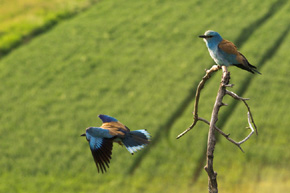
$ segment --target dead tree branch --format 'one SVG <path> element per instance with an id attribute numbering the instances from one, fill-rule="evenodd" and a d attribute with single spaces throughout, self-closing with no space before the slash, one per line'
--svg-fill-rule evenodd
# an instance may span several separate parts
<path id="1" fill-rule="evenodd" d="M 241 147 L 240 145 L 242 145 L 238 142 L 237 142 L 229 137 L 230 134 L 226 134 L 220 129 L 216 126 L 214 126 L 216 131 L 217 131 L 229 141 L 235 145 L 244 153 L 244 151 Z M 211 124 L 206 120 L 201 118 L 199 118 L 199 119 L 199 120 L 204 122 L 209 125 Z"/>
<path id="2" fill-rule="evenodd" d="M 217 177 L 217 173 L 213 170 L 213 164 L 214 152 L 216 141 L 214 130 L 218 132 L 222 135 L 229 141 L 237 146 L 243 152 L 241 145 L 249 139 L 256 130 L 257 135 L 258 134 L 256 126 L 249 106 L 246 102 L 247 98 L 243 98 L 239 96 L 233 92 L 227 90 L 226 87 L 231 87 L 234 85 L 229 84 L 230 76 L 230 72 L 228 72 L 226 67 L 222 65 L 223 73 L 222 78 L 217 95 L 212 114 L 210 122 L 198 116 L 198 105 L 201 91 L 203 88 L 206 82 L 210 77 L 212 73 L 220 69 L 221 67 L 215 65 L 211 69 L 206 71 L 206 75 L 202 79 L 197 88 L 195 99 L 193 115 L 193 123 L 183 132 L 177 136 L 177 140 L 184 135 L 194 127 L 198 121 L 202 121 L 209 125 L 208 141 L 207 146 L 207 160 L 206 165 L 204 168 L 208 174 L 208 183 L 209 193 L 218 193 Z M 229 95 L 235 99 L 243 101 L 248 111 L 248 123 L 251 130 L 250 134 L 241 141 L 237 142 L 229 137 L 229 134 L 226 134 L 220 129 L 215 125 L 218 120 L 218 115 L 220 107 L 227 105 L 222 102 L 225 95 Z M 253 129 L 252 123 L 255 127 Z"/>
<path id="3" fill-rule="evenodd" d="M 194 107 L 193 114 L 193 119 L 194 119 L 192 124 L 183 132 L 177 136 L 177 140 L 178 139 L 184 135 L 189 131 L 195 126 L 199 119 L 198 114 L 198 107 L 200 95 L 201 91 L 203 88 L 206 82 L 211 76 L 212 73 L 218 71 L 222 67 L 215 65 L 213 66 L 212 66 L 210 70 L 206 70 L 206 74 L 205 75 L 200 82 L 198 86 L 196 91 Z"/>
<path id="4" fill-rule="evenodd" d="M 251 133 L 244 139 L 237 143 L 239 144 L 239 145 L 247 141 L 255 131 L 254 130 L 254 129 L 251 124 L 251 121 L 253 123 L 252 117 L 249 111 L 248 114 L 248 120 L 249 128 L 251 129 Z"/>
<path id="5" fill-rule="evenodd" d="M 207 70 L 205 75 L 200 82 L 198 86 L 196 91 L 194 107 L 193 114 L 193 123 L 183 132 L 176 137 L 178 139 L 184 135 L 188 132 L 195 126 L 198 121 L 201 121 L 209 125 L 210 125 L 210 122 L 205 119 L 198 116 L 198 105 L 201 92 L 202 88 L 203 89 L 206 82 L 211 76 L 211 74 L 217 71 L 222 68 L 214 64 L 214 66 L 210 68 L 212 69 Z M 247 108 L 248 112 L 248 116 L 250 117 L 249 126 L 251 129 L 252 127 L 251 122 L 253 125 L 257 135 L 258 135 L 257 127 L 255 123 L 249 106 L 246 101 L 250 99 L 248 98 L 243 98 L 239 96 L 235 93 L 231 91 L 227 90 L 225 90 L 226 94 L 237 100 L 241 100 L 244 103 Z M 221 134 L 223 136 L 229 141 L 235 145 L 243 152 L 244 152 L 240 145 L 246 141 L 245 139 L 250 136 L 253 135 L 250 133 L 246 138 L 240 142 L 237 142 L 228 136 L 231 135 L 225 133 L 215 125 L 214 126 L 215 130 Z M 222 82 L 222 86 L 227 87 L 231 87 L 234 85 L 232 84 L 226 84 Z M 223 71 L 223 75 L 222 79 L 224 79 L 226 73 L 228 72 L 226 68 L 224 68 Z M 222 107 L 227 105 L 222 102 L 221 103 Z"/>
<path id="6" fill-rule="evenodd" d="M 209 129 L 207 147 L 207 163 L 205 167 L 204 168 L 208 174 L 208 183 L 209 193 L 218 193 L 218 189 L 217 178 L 216 180 L 217 173 L 214 171 L 213 166 L 214 151 L 216 142 L 215 134 L 214 133 L 215 129 L 215 125 L 218 120 L 218 115 L 220 107 L 223 106 L 222 100 L 223 98 L 226 94 L 226 87 L 229 83 L 230 78 L 230 74 L 227 70 L 227 69 L 223 67 L 223 74 L 221 83 L 218 92 L 214 106 L 212 113 Z"/>
<path id="7" fill-rule="evenodd" d="M 246 100 L 250 100 L 247 98 L 243 98 L 234 93 L 234 92 L 226 90 L 226 94 L 234 98 L 234 99 L 243 101 L 248 110 L 248 116 L 250 116 L 251 120 L 251 122 L 253 123 L 257 136 L 258 134 L 258 132 L 257 127 L 254 121 L 250 108 L 246 101 Z M 249 124 L 250 126 L 250 121 Z"/>

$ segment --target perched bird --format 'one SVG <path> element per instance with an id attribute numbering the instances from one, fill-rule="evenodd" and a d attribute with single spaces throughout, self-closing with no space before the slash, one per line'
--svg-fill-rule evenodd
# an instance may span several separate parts
<path id="1" fill-rule="evenodd" d="M 210 55 L 215 62 L 217 64 L 221 66 L 228 66 L 226 67 L 233 65 L 250 72 L 252 73 L 257 72 L 255 73 L 261 74 L 256 68 L 255 66 L 251 65 L 245 57 L 244 55 L 243 55 L 238 51 L 236 46 L 231 42 L 222 38 L 219 33 L 214 31 L 210 30 L 206 31 L 204 35 L 200 35 L 199 37 L 204 39 L 204 40 L 209 51 Z"/>
<path id="2" fill-rule="evenodd" d="M 80 136 L 86 136 L 86 138 L 89 143 L 90 148 L 95 162 L 97 167 L 98 171 L 104 173 L 109 166 L 110 161 L 112 152 L 113 142 L 117 142 L 121 145 L 124 144 L 128 151 L 133 155 L 133 153 L 145 147 L 149 143 L 150 139 L 150 134 L 146 130 L 142 130 L 130 131 L 129 128 L 124 125 L 116 119 L 110 116 L 101 114 L 99 117 L 103 123 L 100 127 L 87 127 L 86 132 Z"/>

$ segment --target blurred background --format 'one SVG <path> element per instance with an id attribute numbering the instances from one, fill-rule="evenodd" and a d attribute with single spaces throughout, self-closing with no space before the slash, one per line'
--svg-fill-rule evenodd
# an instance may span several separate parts
<path id="1" fill-rule="evenodd" d="M 0 0 L 0 188 L 0 192 L 99 192 L 139 193 L 146 192 L 178 192 L 182 193 L 207 192 L 207 175 L 204 171 L 208 126 L 199 122 L 194 129 L 178 140 L 176 136 L 186 129 L 192 122 L 192 115 L 195 90 L 204 73 L 204 69 L 208 69 L 214 64 L 203 41 L 197 37 L 209 29 L 217 31 L 226 39 L 234 42 L 251 63 L 256 66 L 263 75 L 255 75 L 234 67 L 229 68 L 231 75 L 231 83 L 235 85 L 231 90 L 243 97 L 250 98 L 249 103 L 259 132 L 259 136 L 253 135 L 242 147 L 245 153 L 219 135 L 215 151 L 214 164 L 220 192 L 229 193 L 271 193 L 290 192 L 289 111 L 290 92 L 289 50 L 290 1 L 284 0 L 253 1 L 249 0 L 234 1 L 230 0 L 193 1 L 155 0 L 138 1 L 132 0 L 50 0 Z M 114 145 L 110 168 L 106 174 L 98 174 L 86 139 L 80 137 L 87 127 L 102 125 L 97 114 L 107 114 L 117 118 L 132 130 L 147 129 L 152 135 L 152 142 L 148 147 L 132 156 L 124 147 Z M 221 108 L 218 125 L 222 130 L 238 141 L 248 135 L 247 110 L 243 103 L 226 96 L 224 101 L 229 106 Z M 220 70 L 207 83 L 201 95 L 199 110 L 199 115 L 209 120 L 221 77 Z"/>

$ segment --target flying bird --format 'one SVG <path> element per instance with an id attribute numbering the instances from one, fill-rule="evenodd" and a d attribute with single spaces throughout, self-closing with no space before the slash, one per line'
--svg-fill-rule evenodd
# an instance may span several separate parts
<path id="1" fill-rule="evenodd" d="M 101 114 L 102 115 L 97 116 L 102 120 L 103 124 L 99 127 L 87 127 L 86 132 L 80 136 L 86 136 L 86 138 L 89 143 L 90 148 L 95 162 L 97 167 L 98 171 L 104 173 L 109 166 L 110 161 L 112 153 L 113 142 L 116 142 L 120 144 L 125 146 L 129 152 L 133 155 L 137 151 L 145 147 L 150 141 L 150 135 L 145 129 L 141 130 L 129 131 L 131 130 L 116 119 L 110 116 Z"/>
<path id="2" fill-rule="evenodd" d="M 210 30 L 206 31 L 204 35 L 200 35 L 199 37 L 202 38 L 205 42 L 211 57 L 215 62 L 217 64 L 221 66 L 228 66 L 226 67 L 233 65 L 242 69 L 248 71 L 252 73 L 256 73 L 261 74 L 256 68 L 256 67 L 250 64 L 244 55 L 243 55 L 238 51 L 236 46 L 231 42 L 222 38 L 219 33 L 214 31 Z"/>

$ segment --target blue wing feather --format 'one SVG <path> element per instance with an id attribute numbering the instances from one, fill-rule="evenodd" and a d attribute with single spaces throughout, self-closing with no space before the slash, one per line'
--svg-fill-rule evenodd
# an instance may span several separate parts
<path id="1" fill-rule="evenodd" d="M 100 149 L 102 146 L 103 142 L 103 138 L 98 138 L 92 137 L 89 142 L 90 148 L 93 150 Z"/>
<path id="2" fill-rule="evenodd" d="M 92 138 L 94 137 L 99 138 L 97 137 L 102 138 L 111 138 L 115 136 L 111 135 L 108 129 L 104 129 L 99 127 L 90 127 L 86 130 L 87 136 L 88 138 Z"/>
<path id="3" fill-rule="evenodd" d="M 98 116 L 102 121 L 103 123 L 108 122 L 118 122 L 118 120 L 113 117 L 106 115 L 101 114 Z"/>
<path id="4" fill-rule="evenodd" d="M 91 139 L 90 137 L 89 143 L 92 154 L 97 167 L 99 173 L 101 171 L 102 173 L 106 172 L 106 169 L 109 168 L 110 158 L 111 160 L 112 149 L 113 143 L 111 139 L 101 138 L 92 137 Z"/>

